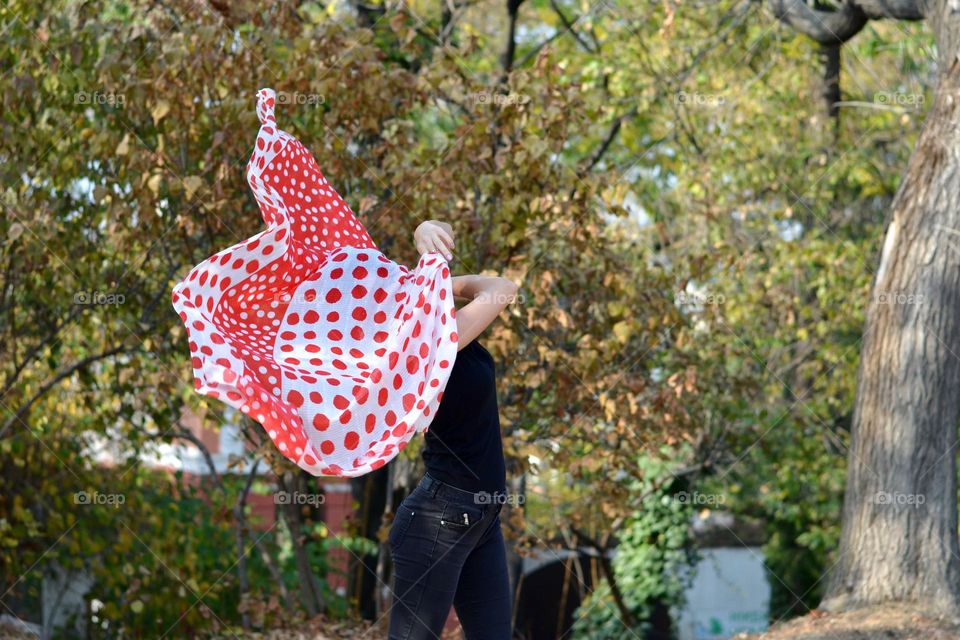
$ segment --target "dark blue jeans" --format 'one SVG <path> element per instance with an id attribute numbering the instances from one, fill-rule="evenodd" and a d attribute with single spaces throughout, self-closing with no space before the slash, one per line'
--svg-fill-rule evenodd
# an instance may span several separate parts
<path id="1" fill-rule="evenodd" d="M 509 640 L 511 636 L 511 600 L 504 542 L 499 515 L 503 501 L 489 498 L 489 494 L 476 494 L 456 488 L 425 475 L 414 491 L 401 502 L 390 530 L 389 541 L 394 567 L 393 604 L 390 613 L 389 640 L 438 640 L 453 604 L 467 640 Z"/>

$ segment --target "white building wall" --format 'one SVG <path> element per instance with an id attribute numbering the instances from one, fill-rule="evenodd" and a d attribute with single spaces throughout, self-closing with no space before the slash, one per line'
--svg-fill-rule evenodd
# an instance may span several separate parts
<path id="1" fill-rule="evenodd" d="M 767 629 L 770 588 L 764 568 L 760 548 L 701 548 L 695 577 L 690 589 L 686 593 L 686 605 L 678 616 L 674 616 L 678 631 L 678 640 L 726 640 L 740 632 L 759 632 Z"/>

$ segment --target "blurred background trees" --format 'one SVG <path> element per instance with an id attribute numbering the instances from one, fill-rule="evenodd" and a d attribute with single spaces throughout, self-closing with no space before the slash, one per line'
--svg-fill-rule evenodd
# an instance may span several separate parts
<path id="1" fill-rule="evenodd" d="M 376 532 L 389 517 L 389 499 L 373 509 L 357 500 L 369 526 L 349 539 L 332 540 L 321 521 L 294 508 L 263 536 L 244 517 L 254 475 L 247 458 L 201 485 L 155 471 L 143 462 L 157 446 L 191 439 L 180 419 L 185 406 L 212 426 L 234 419 L 218 404 L 193 393 L 183 329 L 169 304 L 169 289 L 193 264 L 255 233 L 263 224 L 242 175 L 257 128 L 253 92 L 268 85 L 281 94 L 277 124 L 301 138 L 388 256 L 415 264 L 412 230 L 424 218 L 448 219 L 458 236 L 453 273 L 496 271 L 521 282 L 522 299 L 483 339 L 499 364 L 500 405 L 513 489 L 526 503 L 504 513 L 515 559 L 526 547 L 563 542 L 624 551 L 577 620 L 582 637 L 609 637 L 610 628 L 642 627 L 654 601 L 673 603 L 681 589 L 671 582 L 637 580 L 637 571 L 674 575 L 688 551 L 686 517 L 709 508 L 677 503 L 677 492 L 695 489 L 717 497 L 723 509 L 762 525 L 773 593 L 770 620 L 807 612 L 821 600 L 823 572 L 833 563 L 864 313 L 885 218 L 931 94 L 933 39 L 922 24 L 873 22 L 842 50 L 844 76 L 838 113 L 823 107 L 823 51 L 749 0 L 584 3 L 566 0 L 403 2 L 8 2 L 1 10 L 3 209 L 0 260 L 2 358 L 0 410 L 0 567 L 8 610 L 34 607 L 43 565 L 91 572 L 93 637 L 186 635 L 278 626 L 322 612 L 333 619 L 363 607 L 324 586 L 330 547 L 348 545 L 356 556 L 376 557 Z M 245 422 L 241 434 L 275 487 L 310 486 Z M 417 467 L 400 459 L 380 482 L 409 487 Z M 84 504 L 77 495 L 123 495 L 123 505 Z"/>

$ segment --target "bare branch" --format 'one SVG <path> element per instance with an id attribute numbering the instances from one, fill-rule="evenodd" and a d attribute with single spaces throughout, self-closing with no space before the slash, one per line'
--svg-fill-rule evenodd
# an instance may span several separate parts
<path id="1" fill-rule="evenodd" d="M 924 3 L 920 0 L 856 0 L 855 4 L 871 19 L 921 20 L 925 18 Z"/>
<path id="2" fill-rule="evenodd" d="M 261 460 L 257 459 L 252 466 L 249 473 L 245 484 L 238 496 L 234 508 L 234 516 L 236 520 L 236 540 L 238 556 L 237 567 L 238 578 L 241 602 L 249 590 L 249 583 L 246 559 L 247 555 L 244 542 L 247 525 L 245 510 L 247 499 Z M 241 614 L 242 628 L 246 630 L 250 630 L 250 616 L 245 608 Z"/>
<path id="3" fill-rule="evenodd" d="M 63 328 L 74 320 L 80 315 L 82 307 L 76 304 L 73 309 L 60 322 L 53 326 L 47 335 L 30 348 L 30 350 L 23 356 L 23 360 L 17 364 L 5 381 L 3 389 L 0 393 L 0 397 L 5 397 L 18 381 L 21 374 L 26 368 L 37 356 L 41 354 L 45 347 L 59 341 L 59 334 Z M 15 350 L 13 356 L 16 357 Z"/>
<path id="4" fill-rule="evenodd" d="M 0 430 L 0 438 L 4 437 L 9 429 L 17 422 L 23 422 L 23 418 L 27 415 L 32 406 L 49 391 L 63 380 L 71 376 L 76 372 L 95 362 L 111 357 L 127 350 L 123 344 L 103 352 L 89 356 L 75 363 L 40 386 L 37 391 L 28 401 L 23 404 L 13 416 L 9 418 Z"/>
<path id="5" fill-rule="evenodd" d="M 524 0 L 508 0 L 506 2 L 509 20 L 507 32 L 507 43 L 502 58 L 503 76 L 501 82 L 505 82 L 507 76 L 512 69 L 515 61 L 516 47 L 516 32 L 518 20 L 519 9 Z"/>
<path id="6" fill-rule="evenodd" d="M 168 434 L 175 438 L 186 440 L 193 444 L 199 451 L 203 457 L 212 477 L 219 488 L 226 493 L 226 487 L 217 468 L 209 449 L 182 421 L 178 421 L 177 425 L 180 429 L 170 432 L 151 434 L 151 437 L 158 439 L 164 439 Z"/>
<path id="7" fill-rule="evenodd" d="M 551 43 L 569 33 L 571 33 L 580 45 L 587 51 L 591 53 L 598 53 L 600 49 L 600 44 L 591 31 L 591 37 L 593 41 L 592 45 L 584 39 L 582 35 L 575 30 L 574 26 L 582 19 L 582 15 L 572 20 L 565 15 L 560 7 L 556 4 L 555 0 L 551 0 L 551 5 L 561 21 L 564 25 L 564 29 L 557 29 L 554 33 L 538 44 L 525 54 L 515 65 L 517 67 L 522 67 L 539 54 L 541 50 Z"/>
<path id="8" fill-rule="evenodd" d="M 859 32 L 870 18 L 858 4 L 843 3 L 837 10 L 819 9 L 811 6 L 802 0 L 772 0 L 769 4 L 771 11 L 777 19 L 821 44 L 830 45 L 843 44 Z"/>
<path id="9" fill-rule="evenodd" d="M 557 5 L 556 0 L 550 0 L 551 6 L 567 30 L 572 34 L 585 50 L 596 53 L 589 43 L 585 41 L 581 35 L 574 29 L 575 24 L 580 20 L 580 16 L 575 21 L 570 21 L 559 6 Z"/>
<path id="10" fill-rule="evenodd" d="M 571 526 L 571 531 L 578 537 L 598 552 L 598 559 L 609 586 L 612 598 L 622 618 L 621 622 L 628 628 L 632 627 L 635 623 L 633 613 L 626 604 L 625 599 L 617 582 L 611 560 L 607 554 L 608 540 L 597 541 L 578 528 Z"/>
<path id="11" fill-rule="evenodd" d="M 586 167 L 582 171 L 578 172 L 581 178 L 591 171 L 601 160 L 618 135 L 623 123 L 637 115 L 638 111 L 638 107 L 634 106 L 629 110 L 616 118 L 611 125 L 606 136 L 594 153 Z"/>
<path id="12" fill-rule="evenodd" d="M 517 67 L 524 67 L 529 61 L 537 56 L 544 47 L 566 34 L 566 31 L 562 31 L 558 30 L 553 34 L 526 53 L 516 64 Z"/>

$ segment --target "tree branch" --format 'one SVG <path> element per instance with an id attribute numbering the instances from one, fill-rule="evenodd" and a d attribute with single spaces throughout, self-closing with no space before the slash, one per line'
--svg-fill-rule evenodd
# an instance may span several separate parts
<path id="1" fill-rule="evenodd" d="M 0 431 L 0 438 L 4 437 L 9 429 L 17 422 L 22 422 L 32 406 L 50 390 L 60 382 L 92 363 L 111 357 L 127 350 L 123 344 L 98 354 L 92 355 L 77 362 L 40 386 L 35 394 L 25 403 L 19 409 L 13 416 L 8 419 Z"/>
<path id="2" fill-rule="evenodd" d="M 925 3 L 920 0 L 855 0 L 855 4 L 871 19 L 921 20 L 925 18 Z"/>
<path id="3" fill-rule="evenodd" d="M 244 486 L 237 498 L 234 508 L 234 516 L 236 520 L 236 541 L 238 554 L 237 569 L 241 603 L 249 591 L 249 583 L 246 560 L 247 555 L 244 542 L 247 526 L 245 511 L 248 496 L 258 469 L 261 460 L 257 459 L 251 468 Z M 242 627 L 245 631 L 250 629 L 250 619 L 248 611 L 244 608 L 241 614 Z"/>
<path id="4" fill-rule="evenodd" d="M 624 597 L 616 580 L 614 569 L 612 563 L 607 555 L 609 541 L 597 541 L 578 528 L 571 526 L 571 531 L 578 537 L 598 552 L 598 559 L 607 580 L 613 600 L 622 618 L 621 622 L 628 628 L 634 626 L 635 620 L 633 613 L 627 605 Z"/>
<path id="5" fill-rule="evenodd" d="M 566 31 L 558 30 L 553 34 L 529 51 L 516 63 L 515 67 L 524 67 L 529 61 L 537 56 L 544 47 L 566 34 Z"/>
<path id="6" fill-rule="evenodd" d="M 771 0 L 769 6 L 774 16 L 783 23 L 821 44 L 830 45 L 842 44 L 854 36 L 864 27 L 869 18 L 863 9 L 857 4 L 843 3 L 837 10 L 819 9 L 811 6 L 802 0 Z"/>
<path id="7" fill-rule="evenodd" d="M 19 379 L 21 374 L 26 368 L 42 351 L 47 346 L 59 340 L 58 335 L 65 326 L 69 324 L 80 315 L 82 309 L 79 305 L 75 305 L 68 315 L 60 322 L 51 328 L 51 331 L 41 340 L 32 347 L 24 356 L 22 361 L 16 364 L 14 369 L 5 381 L 3 389 L 0 393 L 0 397 L 5 397 Z M 12 357 L 16 357 L 15 349 Z"/>
<path id="8" fill-rule="evenodd" d="M 631 109 L 617 117 L 613 122 L 604 139 L 592 156 L 588 164 L 579 174 L 581 178 L 585 177 L 601 160 L 604 155 L 618 135 L 624 121 L 629 120 L 638 114 L 638 107 L 634 106 Z"/>
<path id="9" fill-rule="evenodd" d="M 505 82 L 507 76 L 512 69 L 514 64 L 516 51 L 516 30 L 517 26 L 519 9 L 524 0 L 507 0 L 506 4 L 509 18 L 507 33 L 507 41 L 502 60 L 503 76 L 501 82 Z"/>
<path id="10" fill-rule="evenodd" d="M 570 32 L 586 51 L 595 53 L 596 52 L 589 43 L 585 41 L 582 37 L 574 28 L 575 24 L 580 20 L 580 17 L 571 22 L 563 12 L 561 8 L 557 5 L 556 0 L 550 0 L 551 6 L 565 27 L 566 31 Z"/>
<path id="11" fill-rule="evenodd" d="M 203 457 L 212 477 L 219 488 L 226 493 L 227 489 L 217 469 L 211 453 L 209 449 L 182 421 L 178 421 L 179 430 L 173 431 L 171 435 L 175 438 L 186 440 L 193 444 L 200 452 Z M 158 439 L 166 438 L 166 433 L 154 435 Z"/>
<path id="12" fill-rule="evenodd" d="M 573 28 L 580 19 L 584 16 L 580 16 L 571 21 L 562 11 L 559 6 L 555 4 L 555 0 L 550 1 L 559 18 L 566 28 L 557 30 L 551 35 L 527 52 L 514 66 L 519 68 L 524 66 L 539 54 L 541 50 L 551 43 L 560 38 L 568 33 L 572 34 L 580 45 L 587 51 L 593 53 L 599 52 L 600 45 L 595 36 L 591 35 L 594 42 L 592 46 Z"/>

